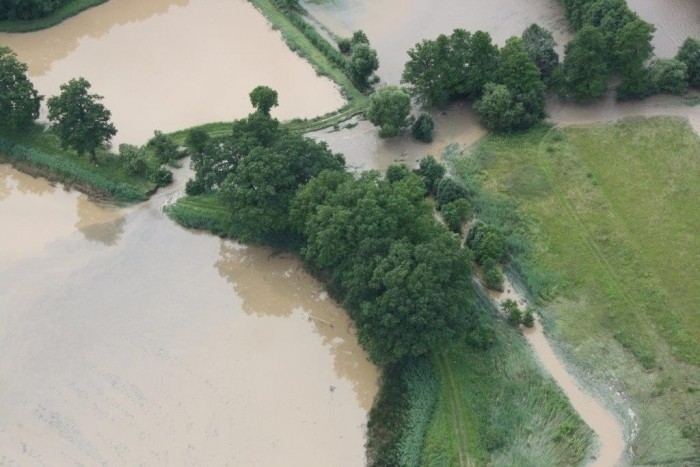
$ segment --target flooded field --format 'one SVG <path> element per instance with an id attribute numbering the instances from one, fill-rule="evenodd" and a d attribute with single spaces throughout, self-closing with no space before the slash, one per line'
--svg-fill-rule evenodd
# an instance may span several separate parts
<path id="1" fill-rule="evenodd" d="M 80 75 L 92 83 L 94 92 L 105 96 L 104 105 L 112 111 L 114 123 L 119 131 L 113 142 L 143 143 L 157 130 L 172 131 L 207 122 L 232 120 L 246 115 L 251 109 L 247 95 L 256 85 L 267 84 L 279 92 L 280 107 L 272 111 L 277 118 L 314 117 L 339 108 L 344 102 L 337 88 L 330 80 L 318 77 L 310 65 L 288 49 L 278 32 L 272 31 L 266 20 L 245 0 L 111 0 L 105 4 L 91 9 L 48 30 L 22 34 L 0 34 L 0 45 L 10 46 L 28 66 L 31 78 L 41 93 L 48 96 L 58 93 L 60 84 Z"/>
<path id="2" fill-rule="evenodd" d="M 378 374 L 356 342 L 348 316 L 326 296 L 321 285 L 305 273 L 294 258 L 274 255 L 269 249 L 248 247 L 178 228 L 158 208 L 172 193 L 161 194 L 149 204 L 125 210 L 95 204 L 86 197 L 21 174 L 5 165 L 0 170 L 0 325 L 0 465 L 155 465 L 170 464 L 225 465 L 363 465 L 366 415 L 375 394 Z"/>
<path id="3" fill-rule="evenodd" d="M 656 57 L 668 58 L 675 56 L 679 47 L 687 37 L 700 37 L 700 3 L 696 0 L 627 0 L 628 6 L 643 19 L 655 25 L 656 30 L 653 42 Z"/>

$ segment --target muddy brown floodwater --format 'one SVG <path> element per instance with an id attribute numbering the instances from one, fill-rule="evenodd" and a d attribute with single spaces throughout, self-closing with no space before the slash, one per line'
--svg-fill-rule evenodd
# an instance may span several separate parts
<path id="1" fill-rule="evenodd" d="M 700 3 L 696 0 L 627 0 L 628 6 L 643 19 L 655 25 L 656 29 L 653 42 L 655 49 L 654 53 L 657 57 L 666 58 L 675 56 L 679 47 L 687 37 L 700 37 Z"/>
<path id="2" fill-rule="evenodd" d="M 151 203 L 124 210 L 95 203 L 84 196 L 0 166 L 0 415 L 0 465 L 291 465 L 363 465 L 366 416 L 377 389 L 377 372 L 357 343 L 349 317 L 324 294 L 322 285 L 306 274 L 295 258 L 181 229 L 163 215 L 159 207 L 180 190 L 159 193 Z"/>
<path id="3" fill-rule="evenodd" d="M 152 135 L 154 130 L 172 131 L 207 122 L 232 120 L 246 115 L 251 109 L 247 94 L 257 85 L 267 85 L 279 91 L 280 106 L 272 112 L 280 119 L 314 117 L 340 108 L 344 101 L 334 82 L 318 76 L 309 64 L 289 50 L 278 32 L 272 30 L 266 20 L 245 0 L 111 0 L 47 30 L 22 34 L 0 34 L 0 44 L 10 46 L 29 67 L 31 78 L 41 93 L 48 96 L 57 94 L 60 84 L 81 75 L 93 84 L 92 91 L 105 96 L 104 105 L 112 111 L 114 122 L 119 132 L 114 140 L 115 146 L 123 142 L 142 144 Z"/>

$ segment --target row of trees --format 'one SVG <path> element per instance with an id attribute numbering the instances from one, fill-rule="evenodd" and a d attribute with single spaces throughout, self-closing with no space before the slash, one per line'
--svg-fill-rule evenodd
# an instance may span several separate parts
<path id="1" fill-rule="evenodd" d="M 330 151 L 327 145 L 288 131 L 270 116 L 269 109 L 277 103 L 277 94 L 269 88 L 259 87 L 250 94 L 256 110 L 245 119 L 235 122 L 230 135 L 220 139 L 210 139 L 203 132 L 193 131 L 187 141 L 196 175 L 187 185 L 188 194 L 215 194 L 228 209 L 236 235 L 245 241 L 272 243 L 294 248 L 313 272 L 327 279 L 331 291 L 342 302 L 357 324 L 358 337 L 376 363 L 385 364 L 425 353 L 432 347 L 464 334 L 472 322 L 470 269 L 471 257 L 469 250 L 462 249 L 458 237 L 434 221 L 432 204 L 426 197 L 430 187 L 439 186 L 445 170 L 434 161 L 415 173 L 404 166 L 392 166 L 384 177 L 374 171 L 356 175 L 346 171 L 343 157 Z"/>
<path id="2" fill-rule="evenodd" d="M 29 20 L 43 17 L 55 11 L 62 6 L 70 2 L 72 0 L 0 0 L 0 20 Z"/>
<path id="3" fill-rule="evenodd" d="M 616 91 L 619 100 L 640 99 L 658 93 L 683 94 L 689 85 L 698 86 L 700 44 L 697 39 L 689 38 L 683 45 L 674 59 L 651 60 L 653 56 L 652 38 L 656 27 L 644 21 L 628 7 L 625 0 L 561 0 L 568 19 L 578 33 L 566 47 L 564 62 L 557 72 L 556 78 L 560 94 L 581 102 L 598 98 L 606 94 L 611 76 L 618 75 L 621 81 Z"/>

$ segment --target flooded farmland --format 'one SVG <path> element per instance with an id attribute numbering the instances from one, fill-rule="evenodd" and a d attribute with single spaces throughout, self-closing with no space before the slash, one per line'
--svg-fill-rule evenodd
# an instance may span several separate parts
<path id="1" fill-rule="evenodd" d="M 115 145 L 124 142 L 142 145 L 156 129 L 168 132 L 212 121 L 229 121 L 247 115 L 251 109 L 247 94 L 257 85 L 267 85 L 279 91 L 280 107 L 272 112 L 280 119 L 312 117 L 332 111 L 342 106 L 344 101 L 338 89 L 330 80 L 319 77 L 308 63 L 289 50 L 278 32 L 272 30 L 264 17 L 246 0 L 111 0 L 47 30 L 22 34 L 0 34 L 0 45 L 10 46 L 29 67 L 30 77 L 40 92 L 47 96 L 58 94 L 60 84 L 81 75 L 93 84 L 92 92 L 105 96 L 104 105 L 112 111 L 114 123 L 119 132 L 114 140 Z"/>
<path id="2" fill-rule="evenodd" d="M 364 426 L 376 389 L 378 372 L 358 345 L 348 316 L 325 295 L 322 285 L 307 275 L 295 258 L 180 229 L 159 211 L 166 195 L 159 196 L 148 205 L 123 210 L 94 203 L 81 195 L 21 174 L 6 166 L 0 166 L 0 263 L 0 436 L 0 465 L 130 464 L 341 465 L 355 466 L 364 463 Z"/>

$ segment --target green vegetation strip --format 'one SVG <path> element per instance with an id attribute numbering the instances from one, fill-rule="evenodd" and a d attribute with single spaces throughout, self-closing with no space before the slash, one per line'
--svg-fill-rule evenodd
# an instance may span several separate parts
<path id="1" fill-rule="evenodd" d="M 0 21 L 0 32 L 18 33 L 35 31 L 49 28 L 56 25 L 69 18 L 76 15 L 89 8 L 105 3 L 108 0 L 73 0 L 49 15 L 43 18 L 23 21 L 17 20 L 12 21 L 8 20 L 4 21 Z"/>
<path id="2" fill-rule="evenodd" d="M 368 104 L 368 98 L 355 87 L 337 60 L 332 60 L 313 43 L 322 44 L 324 49 L 335 49 L 334 45 L 328 44 L 297 12 L 283 12 L 270 0 L 249 0 L 267 19 L 274 29 L 279 30 L 290 49 L 309 62 L 320 76 L 324 76 L 334 81 L 340 88 L 344 97 L 348 100 L 347 104 L 340 109 L 312 119 L 295 119 L 283 124 L 297 133 L 306 133 L 334 126 L 356 115 L 364 113 Z M 190 130 L 195 128 L 205 130 L 211 137 L 220 137 L 229 133 L 233 122 L 215 122 L 175 132 L 170 134 L 176 142 L 182 144 Z M 313 42 L 309 37 L 314 37 Z"/>
<path id="3" fill-rule="evenodd" d="M 627 423 L 628 432 L 638 427 L 632 448 L 634 464 L 670 463 L 700 454 L 700 377 L 699 322 L 695 304 L 699 303 L 700 257 L 700 212 L 696 207 L 700 194 L 698 154 L 700 140 L 683 118 L 630 119 L 617 124 L 555 129 L 543 127 L 527 133 L 508 136 L 487 136 L 476 146 L 452 159 L 455 173 L 468 182 L 479 176 L 486 190 L 504 203 L 481 206 L 480 217 L 501 219 L 499 224 L 521 239 L 509 248 L 518 273 L 533 292 L 546 276 L 542 297 L 551 298 L 555 291 L 558 298 L 543 309 L 548 331 L 585 374 L 580 380 L 588 382 Z M 620 389 L 636 413 L 633 421 L 618 399 L 612 400 L 612 388 Z M 522 260 L 523 252 L 516 246 L 525 243 L 536 253 Z M 543 276 L 539 271 L 551 271 L 555 275 Z"/>
<path id="4" fill-rule="evenodd" d="M 16 168 L 32 175 L 39 176 L 74 187 L 88 194 L 118 202 L 131 203 L 145 200 L 156 188 L 155 184 L 144 178 L 131 175 L 126 171 L 123 163 L 113 156 L 101 153 L 99 165 L 92 164 L 86 156 L 82 157 L 61 148 L 57 138 L 52 134 L 43 132 L 39 127 L 21 137 L 0 135 L 0 162 L 12 163 Z"/>

